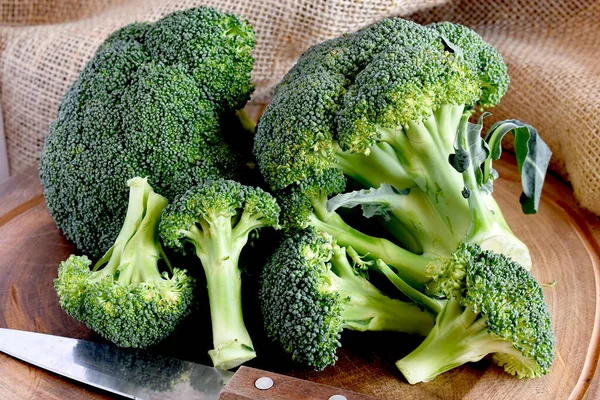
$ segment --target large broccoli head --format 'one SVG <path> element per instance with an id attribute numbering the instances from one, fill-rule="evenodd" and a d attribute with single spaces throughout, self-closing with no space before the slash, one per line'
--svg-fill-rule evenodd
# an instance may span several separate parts
<path id="1" fill-rule="evenodd" d="M 281 189 L 335 166 L 336 154 L 345 149 L 367 154 L 370 148 L 383 134 L 379 128 L 400 128 L 412 122 L 422 122 L 442 106 L 448 104 L 464 107 L 496 105 L 506 90 L 509 80 L 505 65 L 497 51 L 474 32 L 463 26 L 447 23 L 423 26 L 398 18 L 382 20 L 357 32 L 318 44 L 307 51 L 277 87 L 273 100 L 263 115 L 258 127 L 255 150 L 261 171 L 273 189 Z"/>
<path id="2" fill-rule="evenodd" d="M 246 103 L 254 89 L 249 79 L 253 61 L 250 51 L 254 44 L 254 32 L 250 25 L 231 14 L 222 13 L 206 6 L 176 12 L 154 23 L 133 23 L 114 32 L 100 47 L 63 98 L 46 141 L 40 164 L 40 176 L 49 210 L 57 225 L 78 248 L 93 256 L 98 256 L 109 247 L 116 237 L 125 214 L 127 195 L 125 182 L 135 176 L 150 176 L 152 185 L 158 193 L 171 198 L 203 179 L 211 177 L 236 178 L 240 173 L 242 162 L 223 140 L 221 125 Z"/>

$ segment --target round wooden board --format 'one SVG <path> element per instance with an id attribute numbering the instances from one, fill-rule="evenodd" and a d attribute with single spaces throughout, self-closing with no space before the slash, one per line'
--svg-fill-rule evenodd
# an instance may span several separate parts
<path id="1" fill-rule="evenodd" d="M 550 374 L 540 379 L 519 380 L 505 374 L 488 360 L 454 369 L 431 382 L 410 386 L 402 379 L 393 363 L 417 343 L 417 339 L 406 336 L 381 333 L 348 333 L 343 335 L 338 364 L 321 372 L 308 371 L 283 360 L 281 352 L 266 340 L 257 338 L 258 358 L 249 365 L 363 393 L 384 399 L 557 399 L 600 399 L 600 385 L 596 371 L 599 349 L 600 224 L 597 218 L 578 207 L 567 185 L 552 176 L 548 177 L 539 214 L 527 217 L 521 213 L 518 201 L 521 189 L 513 158 L 506 156 L 495 165 L 501 175 L 495 186 L 495 196 L 513 230 L 530 248 L 534 262 L 533 273 L 540 282 L 558 281 L 556 286 L 543 288 L 551 313 L 557 340 L 556 360 Z M 74 249 L 57 230 L 46 209 L 35 174 L 32 170 L 0 186 L 0 326 L 93 340 L 101 339 L 63 313 L 58 304 L 52 283 L 58 263 L 69 255 Z M 0 354 L 0 399 L 38 398 L 63 399 L 102 398 L 106 395 L 27 365 Z M 210 345 L 210 335 L 199 336 L 199 321 L 191 321 L 184 327 L 188 333 L 180 333 L 153 351 L 207 364 L 206 351 Z"/>

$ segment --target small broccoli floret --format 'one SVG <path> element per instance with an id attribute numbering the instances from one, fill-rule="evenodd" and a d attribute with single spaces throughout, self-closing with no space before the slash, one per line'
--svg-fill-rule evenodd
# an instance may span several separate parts
<path id="1" fill-rule="evenodd" d="M 293 359 L 320 370 L 337 361 L 336 350 L 341 345 L 339 341 L 342 330 L 347 329 L 362 331 L 393 331 L 426 335 L 433 325 L 433 315 L 422 310 L 415 304 L 390 298 L 383 294 L 361 274 L 363 268 L 356 268 L 350 263 L 348 255 L 354 263 L 364 263 L 353 249 L 348 249 L 338 246 L 326 235 L 317 233 L 314 229 L 310 228 L 287 237 L 264 267 L 261 277 L 260 301 L 266 330 L 271 338 L 279 342 L 286 352 L 290 353 Z"/>
<path id="2" fill-rule="evenodd" d="M 238 179 L 242 174 L 244 162 L 228 143 L 225 133 L 233 135 L 223 126 L 237 114 L 248 129 L 252 128 L 241 109 L 248 100 L 254 88 L 250 81 L 253 59 L 250 53 L 254 45 L 254 32 L 249 24 L 232 14 L 220 12 L 208 7 L 197 7 L 173 13 L 153 23 L 135 23 L 117 30 L 102 44 L 63 98 L 56 119 L 51 126 L 40 161 L 40 177 L 49 211 L 57 225 L 80 250 L 98 258 L 114 243 L 126 211 L 127 192 L 124 183 L 135 176 L 148 176 L 155 191 L 170 200 L 206 178 Z"/>
<path id="3" fill-rule="evenodd" d="M 55 285 L 61 307 L 69 314 L 102 336 L 122 347 L 147 347 L 157 343 L 168 336 L 189 312 L 194 284 L 194 280 L 183 270 L 171 268 L 158 239 L 158 225 L 161 214 L 168 201 L 153 191 L 146 179 L 134 178 L 127 182 L 130 187 L 129 203 L 125 220 L 115 243 L 90 271 L 91 261 L 85 256 L 72 255 L 60 265 Z M 158 262 L 162 258 L 170 271 L 160 273 Z"/>
<path id="4" fill-rule="evenodd" d="M 482 250 L 477 245 L 462 245 L 450 259 L 438 260 L 430 265 L 428 272 L 432 279 L 427 289 L 432 298 L 409 291 L 404 291 L 410 298 L 437 313 L 435 326 L 418 348 L 395 364 L 410 383 L 430 381 L 440 374 L 465 363 L 477 361 L 489 354 L 493 355 L 493 360 L 507 372 L 520 378 L 530 378 L 539 377 L 547 373 L 554 359 L 554 335 L 552 331 L 550 315 L 540 286 L 533 276 L 520 265 L 504 255 Z M 380 264 L 381 270 L 388 275 L 390 270 Z"/>
<path id="5" fill-rule="evenodd" d="M 257 356 L 243 320 L 241 292 L 241 271 L 238 265 L 240 254 L 248 239 L 249 233 L 262 227 L 277 226 L 280 209 L 272 196 L 258 188 L 248 187 L 234 181 L 220 179 L 204 183 L 187 191 L 166 208 L 160 226 L 161 235 L 167 246 L 183 251 L 185 243 L 190 243 L 201 262 L 206 275 L 212 323 L 214 349 L 208 352 L 215 367 L 223 369 L 233 368 Z"/>

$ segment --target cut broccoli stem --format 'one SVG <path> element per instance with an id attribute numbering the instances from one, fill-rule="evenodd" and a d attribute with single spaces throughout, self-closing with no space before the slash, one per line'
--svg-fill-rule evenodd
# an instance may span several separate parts
<path id="1" fill-rule="evenodd" d="M 334 246 L 331 262 L 333 271 L 330 275 L 332 287 L 339 293 L 341 297 L 346 299 L 342 313 L 343 327 L 359 331 L 394 331 L 427 335 L 433 326 L 434 318 L 431 314 L 420 309 L 416 304 L 393 299 L 383 294 L 366 279 L 358 275 L 348 261 L 345 249 L 338 246 Z"/>
<path id="2" fill-rule="evenodd" d="M 351 227 L 335 212 L 328 212 L 324 208 L 318 212 L 312 213 L 309 217 L 309 223 L 317 229 L 324 232 L 332 236 L 340 246 L 351 247 L 363 256 L 373 259 L 382 259 L 389 264 L 399 268 L 399 273 L 404 279 L 417 287 L 422 287 L 429 279 L 426 274 L 426 267 L 431 260 L 425 257 L 410 252 L 402 248 L 390 241 L 386 239 L 375 237 L 365 234 Z"/>
<path id="3" fill-rule="evenodd" d="M 153 190 L 145 178 L 136 177 L 129 180 L 127 184 L 130 188 L 127 212 L 121 229 L 114 243 L 101 258 L 97 261 L 92 270 L 94 273 L 90 281 L 97 282 L 108 276 L 113 276 L 121 263 L 121 257 L 125 247 L 129 241 L 138 229 L 142 221 L 144 215 L 149 194 Z"/>
<path id="4" fill-rule="evenodd" d="M 148 195 L 145 214 L 137 230 L 126 245 L 122 253 L 120 266 L 118 268 L 118 281 L 123 284 L 130 284 L 162 282 L 164 279 L 158 268 L 158 260 L 162 257 L 166 259 L 158 238 L 158 226 L 162 212 L 168 203 L 167 199 L 153 192 Z"/>
<path id="5" fill-rule="evenodd" d="M 236 115 L 242 126 L 242 128 L 250 133 L 254 134 L 256 129 L 256 124 L 253 119 L 250 118 L 247 114 L 244 109 L 242 109 L 237 111 L 235 115 Z"/>
<path id="6" fill-rule="evenodd" d="M 477 362 L 489 353 L 501 353 L 516 357 L 526 363 L 531 363 L 507 340 L 488 332 L 485 318 L 474 312 L 471 306 L 463 308 L 458 299 L 453 298 L 449 300 L 436 319 L 436 324 L 422 343 L 408 355 L 395 364 L 411 384 L 430 381 L 440 374 L 468 362 Z"/>
<path id="7" fill-rule="evenodd" d="M 214 350 L 208 351 L 215 367 L 227 370 L 256 357 L 252 342 L 243 320 L 241 290 L 241 272 L 238 266 L 239 257 L 242 249 L 246 243 L 249 230 L 248 226 L 254 226 L 253 218 L 247 219 L 242 215 L 234 231 L 231 217 L 211 215 L 208 220 L 201 221 L 202 231 L 194 225 L 187 234 L 196 248 L 196 254 L 200 259 L 206 276 L 212 325 Z"/>

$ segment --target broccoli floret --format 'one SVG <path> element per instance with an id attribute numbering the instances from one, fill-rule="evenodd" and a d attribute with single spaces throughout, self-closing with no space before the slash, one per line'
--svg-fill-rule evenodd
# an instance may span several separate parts
<path id="1" fill-rule="evenodd" d="M 102 255 L 115 240 L 126 211 L 126 181 L 135 176 L 148 176 L 157 193 L 171 199 L 206 178 L 239 179 L 244 164 L 224 138 L 222 126 L 237 114 L 246 123 L 245 114 L 240 110 L 248 100 L 254 88 L 250 81 L 253 59 L 250 53 L 254 44 L 254 33 L 252 27 L 232 14 L 222 13 L 206 6 L 173 13 L 154 23 L 135 23 L 117 30 L 102 44 L 63 98 L 46 140 L 40 163 L 40 177 L 50 214 L 67 237 L 83 252 L 95 257 Z"/>
<path id="2" fill-rule="evenodd" d="M 193 296 L 194 279 L 188 276 L 186 271 L 171 267 L 164 253 L 158 237 L 158 225 L 162 211 L 167 204 L 167 200 L 153 191 L 146 179 L 137 177 L 128 181 L 130 192 L 126 216 L 121 230 L 114 244 L 90 271 L 91 260 L 86 256 L 72 255 L 60 265 L 54 285 L 63 310 L 96 332 L 119 346 L 143 348 L 158 343 L 169 335 L 189 312 Z M 158 262 L 163 259 L 169 271 L 161 273 Z"/>
<path id="3" fill-rule="evenodd" d="M 423 265 L 438 257 L 450 257 L 461 243 L 472 243 L 510 255 L 528 269 L 531 265 L 528 249 L 510 230 L 498 206 L 490 194 L 495 174 L 489 165 L 499 154 L 499 140 L 509 131 L 522 138 L 524 153 L 519 156 L 525 194 L 534 206 L 522 208 L 527 212 L 535 212 L 550 152 L 531 127 L 517 122 L 501 125 L 479 145 L 486 157 L 470 164 L 471 174 L 486 168 L 485 179 L 477 179 L 477 187 L 469 189 L 461 165 L 450 160 L 453 153 L 463 157 L 466 147 L 454 140 L 476 108 L 493 106 L 499 102 L 509 83 L 506 66 L 496 50 L 469 28 L 450 23 L 423 26 L 397 18 L 391 18 L 346 35 L 319 44 L 308 49 L 278 86 L 257 127 L 254 150 L 260 169 L 266 181 L 282 200 L 283 223 L 296 228 L 311 225 L 330 234 L 343 246 L 351 246 L 364 256 L 379 259 L 400 268 L 399 273 L 412 284 L 426 282 Z M 393 241 L 386 242 L 387 252 L 378 247 L 364 249 L 357 243 L 367 239 L 339 218 L 335 208 L 362 205 L 367 217 L 377 217 Z M 536 171 L 524 171 L 522 166 L 531 163 L 537 166 Z M 327 229 L 334 221 L 344 238 L 338 237 L 335 229 Z M 422 258 L 414 258 L 401 250 L 408 250 Z M 467 198 L 476 189 L 477 201 Z"/>
<path id="4" fill-rule="evenodd" d="M 336 350 L 341 345 L 339 341 L 342 330 L 347 329 L 362 331 L 395 331 L 425 335 L 432 329 L 434 317 L 414 304 L 387 297 L 363 276 L 363 271 L 371 262 L 362 260 L 352 248 L 347 249 L 336 244 L 326 235 L 309 228 L 292 235 L 285 239 L 265 266 L 261 275 L 260 298 L 265 328 L 271 338 L 279 342 L 286 352 L 290 353 L 293 359 L 319 370 L 337 361 Z M 349 255 L 354 265 L 349 261 Z"/>
<path id="5" fill-rule="evenodd" d="M 212 324 L 214 349 L 208 352 L 215 367 L 223 369 L 233 368 L 255 357 L 255 350 L 243 320 L 241 292 L 241 271 L 238 265 L 240 254 L 248 239 L 249 233 L 262 227 L 277 226 L 280 209 L 273 197 L 260 189 L 246 186 L 234 181 L 220 179 L 206 182 L 189 190 L 179 197 L 165 209 L 160 225 L 160 232 L 166 246 L 182 250 L 186 242 L 191 244 L 204 269 L 206 277 Z"/>
<path id="6" fill-rule="evenodd" d="M 395 364 L 411 384 L 433 380 L 437 375 L 468 362 L 475 362 L 489 354 L 493 355 L 492 359 L 508 373 L 519 378 L 533 378 L 545 375 L 553 362 L 555 338 L 551 326 L 551 320 L 540 285 L 528 271 L 505 255 L 484 250 L 475 245 L 462 245 L 451 258 L 432 262 L 427 270 L 431 280 L 427 286 L 426 295 L 407 288 L 388 266 L 380 263 L 376 265 L 412 299 L 437 314 L 435 326 L 418 348 Z"/>

